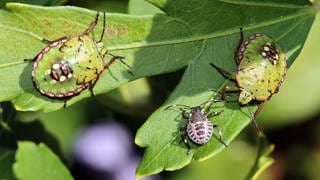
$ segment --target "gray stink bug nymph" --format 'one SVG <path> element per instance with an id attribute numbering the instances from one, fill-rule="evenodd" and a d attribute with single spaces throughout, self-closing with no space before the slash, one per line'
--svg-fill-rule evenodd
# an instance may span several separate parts
<path id="1" fill-rule="evenodd" d="M 171 105 L 165 108 L 167 109 L 175 107 L 178 107 L 182 114 L 183 118 L 188 119 L 188 124 L 184 126 L 180 127 L 180 133 L 182 140 L 187 147 L 188 149 L 188 154 L 191 147 L 189 143 L 189 139 L 194 143 L 198 145 L 202 145 L 207 143 L 211 138 L 213 134 L 213 129 L 216 128 L 218 129 L 219 137 L 220 142 L 224 145 L 227 146 L 223 139 L 222 133 L 220 127 L 216 124 L 212 124 L 209 120 L 210 117 L 219 115 L 222 111 L 218 112 L 210 111 L 211 107 L 214 102 L 218 102 L 221 100 L 212 100 L 214 101 L 210 101 L 205 102 L 198 106 L 192 107 L 186 105 L 180 104 Z M 206 104 L 210 102 L 212 103 L 206 108 L 202 107 Z"/>
<path id="2" fill-rule="evenodd" d="M 117 60 L 118 60 L 129 68 L 131 67 L 123 61 L 124 57 L 111 55 L 104 47 L 102 41 L 105 31 L 106 19 L 105 12 L 103 15 L 103 27 L 101 36 L 99 41 L 95 41 L 90 35 L 92 31 L 97 24 L 99 19 L 99 12 L 98 12 L 95 19 L 82 34 L 74 36 L 66 36 L 53 41 L 43 40 L 43 42 L 47 42 L 49 44 L 41 50 L 33 59 L 25 59 L 28 60 L 33 61 L 32 76 L 32 80 L 35 87 L 41 94 L 50 98 L 55 99 L 64 100 L 64 108 L 66 105 L 66 101 L 75 96 L 80 94 L 80 93 L 88 88 L 93 96 L 94 94 L 93 89 L 100 76 L 106 68 L 108 68 Z M 110 55 L 112 58 L 106 63 L 104 59 L 106 55 Z"/>
<path id="3" fill-rule="evenodd" d="M 257 110 L 253 114 L 249 111 L 252 118 L 252 121 L 256 128 L 258 134 L 261 132 L 256 122 L 256 118 L 258 114 L 262 109 L 266 101 L 270 99 L 273 94 L 277 93 L 286 76 L 286 60 L 285 55 L 281 49 L 272 38 L 264 34 L 255 34 L 251 36 L 245 41 L 243 43 L 243 32 L 241 27 L 240 32 L 240 39 L 237 48 L 236 47 L 234 57 L 237 63 L 237 70 L 235 73 L 231 73 L 211 63 L 211 65 L 223 75 L 228 78 L 236 81 L 237 85 L 236 87 L 230 86 L 226 86 L 222 91 L 222 99 L 226 91 L 240 91 L 238 100 L 242 105 L 246 105 L 254 100 L 261 102 Z"/>

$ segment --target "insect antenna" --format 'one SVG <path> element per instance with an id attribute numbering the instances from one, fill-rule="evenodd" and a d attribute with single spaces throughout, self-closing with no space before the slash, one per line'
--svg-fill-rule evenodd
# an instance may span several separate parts
<path id="1" fill-rule="evenodd" d="M 106 20 L 106 14 L 107 13 L 103 12 L 103 27 L 100 39 L 98 42 L 102 42 L 102 40 L 104 36 L 105 32 Z"/>
<path id="2" fill-rule="evenodd" d="M 126 57 L 121 56 L 117 56 L 113 55 L 107 51 L 103 54 L 103 59 L 107 53 L 108 55 L 112 56 L 111 60 L 105 65 L 105 68 L 109 69 L 110 66 L 117 60 L 118 60 L 124 65 L 129 69 L 127 70 L 129 74 L 134 75 L 132 71 L 132 69 L 130 65 L 129 65 L 124 61 L 122 60 Z"/>
<path id="3" fill-rule="evenodd" d="M 239 62 L 237 56 L 239 52 L 239 50 L 243 42 L 244 36 L 243 29 L 244 28 L 240 27 L 240 37 L 237 45 L 235 49 L 234 50 L 234 58 L 237 62 L 237 64 L 241 63 Z"/>
<path id="4" fill-rule="evenodd" d="M 178 107 L 180 107 L 189 109 L 193 108 L 191 106 L 180 104 L 172 104 L 174 105 L 170 105 L 165 108 L 165 110 L 167 110 L 171 108 Z"/>
<path id="5" fill-rule="evenodd" d="M 217 125 L 216 124 L 212 126 L 214 127 L 212 128 L 217 128 L 218 130 L 219 140 L 225 147 L 229 147 L 228 146 L 225 142 L 223 137 L 221 128 Z"/>
<path id="6" fill-rule="evenodd" d="M 219 102 L 223 102 L 223 100 L 219 99 L 211 99 L 213 100 L 209 100 L 204 102 L 199 105 L 199 107 L 201 107 L 210 102 L 211 102 L 210 105 L 205 108 L 205 112 L 209 111 L 213 105 L 214 103 Z"/>

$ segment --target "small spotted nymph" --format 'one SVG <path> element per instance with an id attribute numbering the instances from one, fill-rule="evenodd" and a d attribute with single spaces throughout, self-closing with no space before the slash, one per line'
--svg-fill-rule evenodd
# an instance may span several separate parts
<path id="1" fill-rule="evenodd" d="M 207 143 L 211 138 L 213 134 L 213 129 L 216 128 L 218 129 L 219 138 L 220 142 L 226 146 L 227 146 L 223 139 L 222 133 L 220 127 L 216 124 L 212 124 L 212 123 L 208 118 L 219 115 L 222 111 L 219 112 L 211 111 L 211 106 L 212 106 L 214 102 L 218 102 L 221 100 L 211 100 L 213 101 L 209 101 L 205 102 L 198 106 L 193 107 L 181 104 L 169 105 L 171 106 L 166 107 L 166 109 L 177 107 L 181 111 L 182 117 L 188 120 L 188 123 L 180 128 L 180 132 L 181 138 L 184 143 L 187 146 L 188 150 L 188 154 L 191 147 L 188 140 L 190 140 L 194 143 L 198 145 L 203 145 Z M 206 109 L 202 106 L 210 102 L 211 103 Z"/>
<path id="2" fill-rule="evenodd" d="M 80 94 L 80 93 L 88 88 L 93 96 L 94 94 L 93 89 L 99 78 L 106 68 L 108 68 L 117 60 L 122 63 L 130 69 L 130 66 L 123 61 L 124 57 L 120 56 L 115 56 L 109 53 L 103 45 L 102 41 L 105 33 L 106 19 L 105 13 L 103 13 L 103 27 L 100 38 L 97 42 L 91 33 L 98 23 L 99 19 L 99 11 L 94 20 L 82 34 L 74 36 L 67 36 L 51 41 L 43 39 L 43 42 L 47 43 L 47 46 L 42 49 L 34 58 L 24 60 L 33 62 L 32 75 L 32 80 L 36 89 L 43 95 L 53 99 L 64 100 L 64 108 L 66 105 L 66 101 L 75 96 Z M 112 57 L 106 63 L 104 60 L 107 54 Z"/>

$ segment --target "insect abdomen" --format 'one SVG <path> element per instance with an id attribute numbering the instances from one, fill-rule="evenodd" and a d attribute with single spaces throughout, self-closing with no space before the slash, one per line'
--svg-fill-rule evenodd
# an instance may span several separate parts
<path id="1" fill-rule="evenodd" d="M 197 144 L 201 145 L 207 143 L 210 139 L 212 135 L 213 131 L 213 126 L 211 122 L 209 121 L 196 121 L 198 122 L 190 123 L 188 124 L 187 129 L 187 133 L 190 140 Z"/>

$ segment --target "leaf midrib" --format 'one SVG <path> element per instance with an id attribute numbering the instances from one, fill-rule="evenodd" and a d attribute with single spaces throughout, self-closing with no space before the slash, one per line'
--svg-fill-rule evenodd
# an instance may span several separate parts
<path id="1" fill-rule="evenodd" d="M 239 29 L 237 28 L 230 28 L 230 29 L 218 31 L 210 34 L 204 34 L 194 35 L 191 37 L 187 37 L 179 39 L 175 39 L 162 41 L 148 42 L 144 41 L 125 44 L 111 45 L 109 46 L 108 50 L 112 51 L 115 50 L 124 50 L 140 48 L 156 46 L 170 45 L 175 44 L 179 44 L 192 42 L 204 40 L 221 37 L 236 33 L 238 33 Z M 250 25 L 245 28 L 247 30 L 251 30 L 260 28 L 265 27 L 286 21 L 297 18 L 304 15 L 310 13 L 308 12 L 312 12 L 312 8 L 308 8 L 298 13 L 295 13 L 289 16 L 287 16 L 283 18 L 274 19 L 260 23 L 254 24 L 255 25 Z M 30 35 L 38 39 L 42 39 L 37 35 L 31 32 L 23 30 L 23 29 L 13 27 L 0 24 L 0 26 L 7 27 L 5 28 L 10 28 L 13 30 L 25 33 Z M 5 67 L 12 66 L 18 64 L 22 64 L 26 62 L 20 61 L 15 61 L 17 62 L 13 62 L 2 64 L 0 64 L 0 69 Z"/>
<path id="2" fill-rule="evenodd" d="M 226 3 L 239 5 L 254 6 L 265 7 L 282 8 L 295 9 L 299 9 L 309 7 L 307 6 L 299 5 L 295 5 L 283 3 L 266 2 L 258 2 L 242 1 L 226 0 L 217 0 L 224 3 Z"/>
<path id="3" fill-rule="evenodd" d="M 163 41 L 147 42 L 145 41 L 126 44 L 110 45 L 108 49 L 111 50 L 122 50 L 139 48 L 155 46 L 169 45 L 174 44 L 179 44 L 197 41 L 216 38 L 225 36 L 239 32 L 239 28 L 237 26 L 236 28 L 232 28 L 215 32 L 214 33 L 206 34 L 201 34 L 195 35 L 191 37 L 187 37 L 179 39 L 167 40 Z M 309 8 L 302 11 L 301 12 L 292 14 L 292 15 L 281 18 L 269 20 L 270 21 L 266 21 L 252 25 L 247 26 L 244 30 L 251 30 L 269 26 L 289 20 L 297 18 L 306 14 L 307 14 L 312 11 L 312 8 Z"/>

